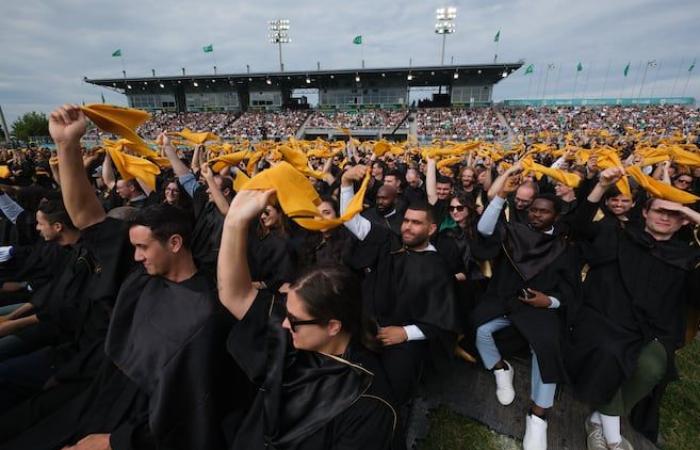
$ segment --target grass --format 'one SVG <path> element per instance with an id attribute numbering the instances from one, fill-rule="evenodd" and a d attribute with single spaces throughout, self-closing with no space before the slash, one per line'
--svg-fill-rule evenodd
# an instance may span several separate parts
<path id="1" fill-rule="evenodd" d="M 682 379 L 670 385 L 666 392 L 662 406 L 661 421 L 662 449 L 667 450 L 695 450 L 700 448 L 700 340 L 696 340 L 678 352 L 676 361 Z M 424 442 L 420 446 L 420 450 L 448 450 L 459 449 L 482 450 L 508 450 L 521 448 L 519 442 L 496 433 L 481 424 L 441 407 L 430 414 L 430 431 Z"/>

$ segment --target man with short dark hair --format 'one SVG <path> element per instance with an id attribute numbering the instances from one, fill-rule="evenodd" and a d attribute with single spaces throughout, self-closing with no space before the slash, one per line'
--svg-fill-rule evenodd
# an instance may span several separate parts
<path id="1" fill-rule="evenodd" d="M 396 207 L 397 193 L 393 186 L 389 185 L 383 185 L 378 190 L 376 194 L 376 199 L 375 206 L 364 211 L 362 215 L 373 223 L 380 225 L 385 226 L 398 236 L 401 234 L 401 224 L 403 220 L 403 212 L 399 212 Z"/>
<path id="2" fill-rule="evenodd" d="M 214 280 L 197 270 L 190 248 L 192 225 L 187 213 L 171 205 L 156 205 L 141 210 L 129 225 L 129 238 L 134 248 L 134 259 L 142 265 L 129 275 L 119 290 L 105 344 L 106 359 L 95 379 L 84 394 L 66 402 L 59 410 L 6 444 L 4 448 L 47 450 L 73 444 L 73 450 L 151 448 L 196 449 L 222 448 L 226 445 L 220 421 L 235 405 L 233 387 L 240 389 L 234 364 L 227 356 L 225 342 L 231 326 L 230 317 L 219 303 Z M 52 116 L 54 134 L 76 122 L 85 120 L 77 107 L 64 107 L 58 111 L 60 121 Z"/>
<path id="3" fill-rule="evenodd" d="M 482 298 L 474 310 L 472 319 L 476 330 L 476 346 L 485 367 L 494 373 L 497 399 L 503 405 L 510 405 L 516 396 L 513 384 L 514 369 L 503 357 L 497 345 L 494 334 L 513 326 L 527 342 L 532 355 L 531 376 L 531 406 L 526 418 L 526 429 L 522 444 L 525 450 L 542 450 L 547 448 L 547 428 L 546 411 L 553 406 L 556 384 L 566 380 L 560 341 L 565 317 L 560 312 L 567 304 L 574 301 L 577 284 L 575 255 L 556 227 L 560 209 L 557 198 L 550 194 L 539 194 L 528 208 L 528 225 L 503 220 L 502 209 L 509 194 L 516 190 L 520 183 L 518 172 L 514 170 L 503 184 L 499 192 L 486 209 L 477 226 L 479 233 L 485 237 L 485 247 L 490 247 L 491 258 L 495 259 L 494 274 Z"/>
<path id="4" fill-rule="evenodd" d="M 377 336 L 384 346 L 383 360 L 396 397 L 402 404 L 410 399 L 418 382 L 424 362 L 431 356 L 438 360 L 450 354 L 454 348 L 457 328 L 454 287 L 451 275 L 429 239 L 438 230 L 431 207 L 426 202 L 409 204 L 402 221 L 400 239 L 385 227 L 378 226 L 358 214 L 344 225 L 361 241 L 350 259 L 350 266 L 365 273 L 363 284 L 363 298 L 368 315 L 378 322 L 379 328 Z M 365 166 L 356 166 L 344 172 L 341 183 L 341 214 L 346 209 L 353 195 L 353 183 L 361 179 L 366 171 Z"/>

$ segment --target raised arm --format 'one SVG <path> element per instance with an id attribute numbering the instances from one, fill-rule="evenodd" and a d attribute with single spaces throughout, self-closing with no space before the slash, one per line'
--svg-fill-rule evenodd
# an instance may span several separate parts
<path id="1" fill-rule="evenodd" d="M 503 173 L 496 178 L 488 189 L 487 193 L 487 197 L 489 201 L 493 200 L 503 189 L 507 181 L 511 175 L 522 168 L 521 167 L 519 162 L 509 168 Z"/>
<path id="2" fill-rule="evenodd" d="M 206 162 L 201 165 L 201 172 L 207 184 L 213 201 L 222 215 L 226 215 L 229 210 L 229 203 L 216 182 L 212 170 Z"/>
<path id="3" fill-rule="evenodd" d="M 427 158 L 426 175 L 426 190 L 428 202 L 430 205 L 434 205 L 438 202 L 437 192 L 437 188 L 436 161 L 432 158 Z"/>
<path id="4" fill-rule="evenodd" d="M 195 174 L 197 174 L 200 168 L 201 161 L 200 158 L 202 151 L 202 145 L 197 145 L 195 147 L 191 163 L 191 171 Z"/>
<path id="5" fill-rule="evenodd" d="M 114 189 L 116 183 L 116 179 L 111 159 L 108 152 L 105 152 L 105 154 L 102 166 L 101 176 L 104 183 L 106 187 L 110 190 Z"/>
<path id="6" fill-rule="evenodd" d="M 243 190 L 236 195 L 225 219 L 217 266 L 218 289 L 220 302 L 238 319 L 242 319 L 252 304 L 257 294 L 257 290 L 253 287 L 247 257 L 247 240 L 250 223 L 258 217 L 260 213 L 270 201 L 274 191 L 259 191 Z"/>
<path id="7" fill-rule="evenodd" d="M 79 229 L 84 229 L 101 222 L 105 220 L 106 215 L 89 181 L 83 164 L 80 146 L 80 139 L 86 131 L 87 119 L 83 113 L 77 105 L 64 105 L 51 113 L 49 121 L 49 131 L 57 147 L 62 180 L 62 195 L 66 210 L 75 226 Z"/>
<path id="8" fill-rule="evenodd" d="M 367 170 L 366 166 L 359 165 L 351 168 L 342 175 L 341 182 L 341 193 L 340 202 L 341 216 L 345 213 L 354 195 L 354 190 L 353 183 L 362 179 Z M 357 238 L 361 241 L 365 239 L 369 233 L 372 226 L 370 221 L 358 213 L 349 220 L 344 223 L 344 226 Z"/>
<path id="9" fill-rule="evenodd" d="M 168 159 L 171 165 L 176 176 L 181 177 L 191 172 L 188 167 L 178 158 L 177 154 L 177 150 L 172 146 L 169 138 L 166 133 L 162 133 L 158 136 L 157 141 L 160 145 L 165 155 Z"/>

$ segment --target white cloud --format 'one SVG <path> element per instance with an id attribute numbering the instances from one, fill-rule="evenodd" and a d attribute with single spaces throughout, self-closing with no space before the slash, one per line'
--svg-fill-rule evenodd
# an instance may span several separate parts
<path id="1" fill-rule="evenodd" d="M 433 33 L 434 9 L 444 2 L 368 0 L 341 1 L 299 0 L 292 2 L 267 1 L 148 1 L 27 0 L 5 3 L 0 21 L 0 42 L 4 42 L 0 72 L 0 102 L 10 122 L 27 110 L 47 111 L 63 102 L 99 101 L 101 91 L 109 102 L 125 103 L 121 95 L 83 83 L 82 77 L 121 76 L 122 60 L 110 56 L 117 47 L 123 50 L 125 67 L 129 75 L 149 75 L 152 68 L 159 74 L 179 74 L 183 65 L 189 73 L 211 73 L 214 62 L 211 54 L 203 54 L 201 47 L 213 42 L 219 72 L 243 72 L 249 63 L 252 71 L 276 71 L 278 66 L 276 47 L 267 42 L 267 20 L 278 17 L 290 18 L 292 43 L 284 47 L 285 66 L 291 70 L 314 70 L 318 60 L 323 68 L 346 68 L 360 66 L 360 49 L 350 43 L 356 34 L 364 35 L 362 52 L 368 67 L 407 65 L 410 57 L 415 65 L 435 64 L 439 61 L 440 38 Z M 563 67 L 557 84 L 555 71 L 549 73 L 547 95 L 569 95 L 573 88 L 578 60 L 586 67 L 579 75 L 577 91 L 581 93 L 585 83 L 587 94 L 599 96 L 605 83 L 607 95 L 618 95 L 625 86 L 628 93 L 638 94 L 640 79 L 637 62 L 655 59 L 661 63 L 648 74 L 644 92 L 668 96 L 675 82 L 675 94 L 682 92 L 687 80 L 687 68 L 698 54 L 696 24 L 700 16 L 700 3 L 692 0 L 592 0 L 585 2 L 558 0 L 512 0 L 496 2 L 459 0 L 451 3 L 458 7 L 455 34 L 447 37 L 446 60 L 453 56 L 457 63 L 491 62 L 496 48 L 492 38 L 500 28 L 501 40 L 498 50 L 500 62 L 523 58 L 537 67 L 531 79 L 519 72 L 496 86 L 495 99 L 522 97 L 542 92 L 545 83 L 541 74 L 549 62 Z M 700 96 L 700 65 L 691 75 L 685 95 Z M 628 78 L 622 77 L 622 68 L 630 60 L 633 68 Z M 606 80 L 608 60 L 611 68 Z"/>

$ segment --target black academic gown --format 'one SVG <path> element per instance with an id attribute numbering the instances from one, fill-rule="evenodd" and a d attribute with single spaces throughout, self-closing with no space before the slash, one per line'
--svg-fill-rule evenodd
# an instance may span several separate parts
<path id="1" fill-rule="evenodd" d="M 583 399 L 595 405 L 606 404 L 634 370 L 640 350 L 655 338 L 664 345 L 668 358 L 668 377 L 675 376 L 674 353 L 683 343 L 687 304 L 698 304 L 698 298 L 692 298 L 690 286 L 692 269 L 700 262 L 700 251 L 678 240 L 657 241 L 639 227 L 630 226 L 592 227 L 592 219 L 597 208 L 596 204 L 585 201 L 579 207 L 577 224 L 579 228 L 587 226 L 592 245 L 586 251 L 586 262 L 589 266 L 583 288 L 583 303 L 576 316 L 567 352 L 567 365 L 577 394 Z"/>
<path id="2" fill-rule="evenodd" d="M 267 288 L 275 292 L 285 283 L 293 281 L 297 272 L 296 268 L 297 258 L 290 241 L 287 237 L 275 231 L 260 236 L 257 227 L 251 227 L 248 236 L 247 254 L 252 280 L 259 282 L 264 282 Z"/>
<path id="3" fill-rule="evenodd" d="M 156 448 L 163 449 L 223 449 L 226 444 L 220 424 L 224 416 L 236 408 L 246 406 L 233 393 L 245 393 L 246 379 L 227 355 L 225 341 L 233 320 L 218 302 L 213 282 L 200 272 L 180 283 L 148 275 L 140 267 L 126 279 L 119 293 L 105 347 L 107 358 L 89 389 L 82 395 L 66 403 L 61 409 L 2 448 L 55 449 L 74 442 L 89 434 L 109 432 L 112 450 Z"/>
<path id="4" fill-rule="evenodd" d="M 202 270 L 212 274 L 216 273 L 216 266 L 223 228 L 224 217 L 213 202 L 209 200 L 205 187 L 200 185 L 194 192 L 193 201 L 193 207 L 195 218 L 195 224 L 192 235 L 192 249 L 193 255 L 198 267 Z"/>
<path id="5" fill-rule="evenodd" d="M 258 295 L 245 317 L 234 326 L 228 339 L 229 352 L 254 384 L 257 390 L 251 407 L 242 414 L 231 414 L 224 423 L 229 442 L 229 449 L 236 450 L 290 449 L 301 450 L 364 449 L 362 450 L 389 449 L 396 421 L 386 380 L 376 356 L 358 345 L 352 343 L 342 358 L 312 352 L 293 350 L 288 333 L 281 325 L 285 307 L 267 291 L 259 291 Z"/>
<path id="6" fill-rule="evenodd" d="M 375 206 L 362 212 L 362 216 L 366 218 L 374 224 L 384 226 L 390 229 L 396 236 L 401 237 L 401 227 L 404 214 L 395 209 L 390 214 L 386 216 L 380 212 Z"/>
<path id="7" fill-rule="evenodd" d="M 427 339 L 410 341 L 384 348 L 382 358 L 398 402 L 402 404 L 410 399 L 418 382 L 425 363 L 430 362 L 438 369 L 444 369 L 452 356 L 459 328 L 457 301 L 453 278 L 441 256 L 434 250 L 418 252 L 410 251 L 402 247 L 398 239 L 388 228 L 374 225 L 364 240 L 358 242 L 347 262 L 350 267 L 364 275 L 362 286 L 364 307 L 367 315 L 381 326 L 396 326 L 417 325 Z"/>
<path id="8" fill-rule="evenodd" d="M 578 275 L 575 251 L 556 230 L 552 235 L 539 232 L 519 223 L 501 223 L 492 236 L 484 239 L 483 246 L 493 248 L 495 261 L 493 275 L 485 292 L 473 312 L 472 321 L 474 330 L 490 320 L 505 316 L 510 319 L 514 327 L 534 350 L 537 356 L 544 383 L 558 383 L 566 381 L 566 371 L 564 366 L 562 345 L 567 323 L 567 313 L 574 309 L 578 298 Z M 560 305 L 558 309 L 536 308 L 518 300 L 524 288 L 530 288 L 559 299 Z"/>

